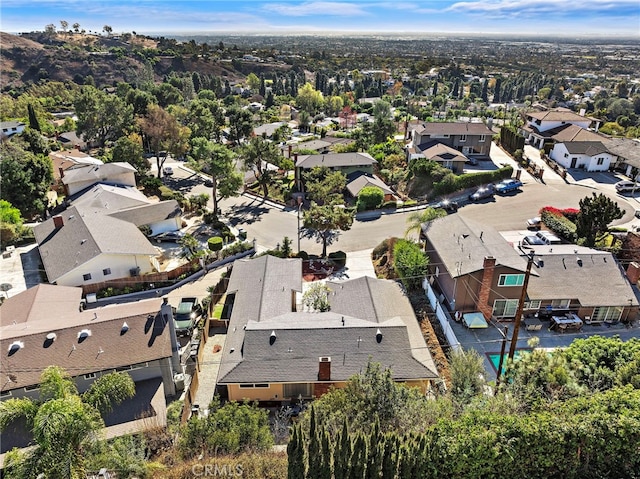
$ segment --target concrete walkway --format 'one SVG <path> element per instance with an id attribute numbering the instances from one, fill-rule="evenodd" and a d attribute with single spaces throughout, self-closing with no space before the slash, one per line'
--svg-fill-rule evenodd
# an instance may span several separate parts
<path id="1" fill-rule="evenodd" d="M 362 250 L 363 251 L 348 252 L 345 267 L 332 275 L 328 279 L 333 281 L 338 280 L 347 280 L 365 276 L 376 278 L 376 274 L 371 259 L 372 249 Z"/>
<path id="2" fill-rule="evenodd" d="M 222 327 L 210 329 L 208 339 L 205 345 L 200 370 L 198 374 L 199 383 L 194 402 L 200 406 L 200 411 L 207 415 L 209 405 L 214 396 L 218 375 L 219 368 L 224 348 L 226 337 L 226 328 Z"/>

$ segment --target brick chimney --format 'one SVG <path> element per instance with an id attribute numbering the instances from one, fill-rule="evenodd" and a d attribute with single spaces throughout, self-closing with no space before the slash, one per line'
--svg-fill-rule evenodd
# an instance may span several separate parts
<path id="1" fill-rule="evenodd" d="M 331 381 L 331 357 L 320 357 L 319 362 L 318 381 Z"/>
<path id="2" fill-rule="evenodd" d="M 628 267 L 626 273 L 629 280 L 633 285 L 637 284 L 640 279 L 640 263 L 636 262 L 631 262 Z"/>
<path id="3" fill-rule="evenodd" d="M 59 174 L 61 179 L 64 178 L 64 169 L 61 167 L 59 167 Z"/>
<path id="4" fill-rule="evenodd" d="M 487 321 L 491 318 L 492 312 L 492 307 L 489 303 L 489 299 L 493 283 L 494 274 L 496 262 L 495 258 L 491 256 L 484 257 L 483 267 L 483 271 L 477 305 L 478 309 L 482 312 Z"/>
<path id="5" fill-rule="evenodd" d="M 63 227 L 64 223 L 63 218 L 61 215 L 55 215 L 54 217 L 53 215 L 53 220 L 55 229 L 59 229 Z"/>

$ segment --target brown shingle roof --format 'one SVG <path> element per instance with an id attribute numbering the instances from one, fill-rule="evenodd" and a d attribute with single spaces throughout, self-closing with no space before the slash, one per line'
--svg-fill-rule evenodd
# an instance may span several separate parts
<path id="1" fill-rule="evenodd" d="M 447 134 L 452 135 L 493 135 L 493 133 L 484 123 L 470 122 L 434 122 L 432 123 L 424 123 L 421 128 L 415 128 L 416 132 L 423 135 L 427 134 L 430 135 L 443 135 Z"/>

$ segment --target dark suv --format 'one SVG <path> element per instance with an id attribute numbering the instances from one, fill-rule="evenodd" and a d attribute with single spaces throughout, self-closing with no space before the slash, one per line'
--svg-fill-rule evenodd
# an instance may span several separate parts
<path id="1" fill-rule="evenodd" d="M 197 298 L 193 297 L 186 297 L 181 299 L 178 307 L 174 314 L 175 329 L 178 336 L 189 336 L 193 330 L 198 319 L 201 315 L 202 311 Z"/>

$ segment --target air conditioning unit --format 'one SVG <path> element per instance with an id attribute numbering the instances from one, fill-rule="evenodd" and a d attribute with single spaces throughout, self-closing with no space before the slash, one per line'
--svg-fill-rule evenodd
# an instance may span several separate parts
<path id="1" fill-rule="evenodd" d="M 135 267 L 130 269 L 130 276 L 133 277 L 138 276 L 140 273 L 140 267 Z"/>

